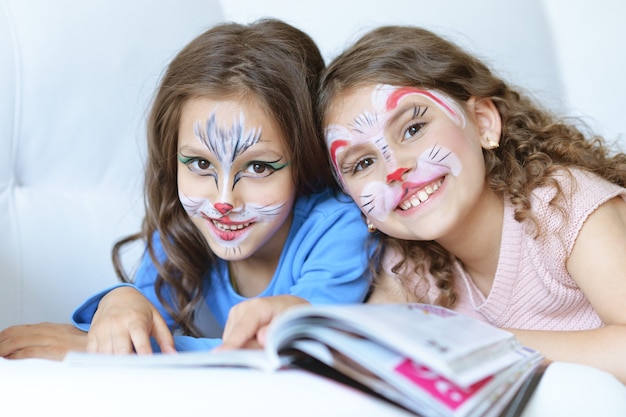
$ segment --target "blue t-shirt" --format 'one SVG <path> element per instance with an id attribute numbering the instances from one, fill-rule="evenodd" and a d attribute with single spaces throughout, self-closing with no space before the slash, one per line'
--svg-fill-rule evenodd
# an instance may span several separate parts
<path id="1" fill-rule="evenodd" d="M 271 281 L 259 297 L 289 294 L 301 297 L 314 304 L 360 303 L 365 299 L 370 283 L 365 246 L 367 231 L 358 208 L 346 195 L 328 191 L 297 199 L 295 203 L 292 224 L 276 270 Z M 178 351 L 211 349 L 221 343 L 221 335 L 231 308 L 247 298 L 237 294 L 231 285 L 227 261 L 220 260 L 207 274 L 210 284 L 205 286 L 204 300 L 196 313 L 196 319 L 207 337 L 199 338 L 175 335 L 175 344 Z M 146 252 L 136 274 L 133 286 L 142 292 L 158 309 L 172 331 L 176 329 L 174 321 L 159 301 L 155 291 L 156 268 Z M 72 316 L 73 324 L 81 330 L 87 331 L 101 298 L 112 289 L 126 284 L 120 284 L 94 295 L 77 308 Z M 157 237 L 154 246 L 158 260 L 164 260 L 166 256 Z M 153 341 L 153 348 L 158 348 Z M 164 292 L 167 298 L 167 288 Z"/>

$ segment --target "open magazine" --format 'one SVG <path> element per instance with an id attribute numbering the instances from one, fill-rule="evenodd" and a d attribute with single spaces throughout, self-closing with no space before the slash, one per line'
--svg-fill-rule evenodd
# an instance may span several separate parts
<path id="1" fill-rule="evenodd" d="M 289 367 L 300 367 L 350 385 L 420 415 L 427 416 L 514 416 L 519 414 L 543 372 L 542 355 L 521 345 L 511 333 L 442 307 L 414 303 L 410 304 L 361 304 L 337 306 L 304 306 L 291 309 L 274 321 L 268 331 L 265 350 L 241 350 L 218 352 L 189 352 L 170 355 L 159 354 L 115 356 L 70 352 L 64 360 L 70 364 L 110 364 L 141 366 L 237 366 L 273 371 Z"/>

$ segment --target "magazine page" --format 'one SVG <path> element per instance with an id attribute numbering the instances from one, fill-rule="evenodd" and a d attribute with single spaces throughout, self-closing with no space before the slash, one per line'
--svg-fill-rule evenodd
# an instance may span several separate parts
<path id="1" fill-rule="evenodd" d="M 305 337 L 316 338 L 316 329 L 325 327 L 339 329 L 362 336 L 397 352 L 418 363 L 428 364 L 430 368 L 461 386 L 468 386 L 510 365 L 520 359 L 516 353 L 520 346 L 512 333 L 494 327 L 480 321 L 437 306 L 421 304 L 383 304 L 375 305 L 360 304 L 356 305 L 330 306 L 317 307 L 313 306 L 297 307 L 280 316 L 270 327 L 267 340 L 268 349 L 278 351 L 293 341 Z"/>
<path id="2" fill-rule="evenodd" d="M 328 365 L 389 400 L 420 415 L 460 417 L 471 416 L 480 416 L 487 412 L 496 415 L 505 408 L 522 384 L 537 365 L 541 357 L 537 352 L 523 348 L 518 351 L 519 357 L 517 363 L 495 374 L 487 377 L 467 387 L 462 387 L 433 371 L 425 364 L 417 363 L 406 357 L 369 340 L 329 328 L 319 328 L 316 332 L 315 340 L 297 341 L 294 347 Z M 323 347 L 314 346 L 321 343 Z"/>
<path id="3" fill-rule="evenodd" d="M 196 367 L 203 366 L 242 367 L 256 369 L 263 371 L 273 371 L 285 365 L 288 358 L 280 358 L 263 350 L 243 349 L 239 350 L 221 351 L 216 352 L 206 351 L 181 352 L 173 354 L 156 353 L 151 355 L 138 355 L 134 354 L 126 355 L 101 354 L 81 352 L 70 352 L 64 357 L 64 362 L 73 366 L 92 365 L 113 366 L 142 366 L 151 367 L 192 366 Z"/>

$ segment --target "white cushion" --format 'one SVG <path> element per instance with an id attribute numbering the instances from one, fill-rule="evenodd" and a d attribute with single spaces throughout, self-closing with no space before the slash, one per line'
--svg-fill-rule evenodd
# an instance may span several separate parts
<path id="1" fill-rule="evenodd" d="M 613 120 L 611 131 L 626 132 L 622 120 L 611 115 L 621 111 L 626 84 L 602 73 L 617 74 L 626 71 L 626 56 L 616 53 L 601 61 L 598 54 L 614 44 L 617 52 L 626 29 L 618 19 L 626 10 L 626 4 L 603 0 L 588 4 L 578 0 L 573 8 L 554 0 L 482 1 L 368 0 L 299 2 L 296 6 L 291 0 L 187 0 L 175 2 L 166 0 L 89 0 L 0 0 L 0 217 L 0 329 L 12 324 L 45 321 L 67 322 L 72 309 L 91 294 L 117 281 L 110 262 L 110 249 L 116 239 L 138 230 L 142 214 L 141 173 L 143 164 L 145 115 L 160 75 L 175 53 L 195 36 L 218 21 L 229 20 L 248 22 L 268 15 L 283 19 L 312 34 L 328 61 L 365 31 L 381 24 L 418 24 L 448 35 L 490 62 L 504 78 L 527 88 L 557 110 L 575 107 L 578 114 L 593 114 L 594 121 Z M 587 18 L 601 21 L 603 32 L 614 34 L 593 42 L 595 31 L 581 30 Z M 598 73 L 575 71 L 583 61 Z"/>
<path id="2" fill-rule="evenodd" d="M 111 247 L 115 240 L 139 229 L 143 208 L 141 189 L 145 136 L 144 119 L 161 73 L 174 55 L 195 36 L 223 18 L 219 2 L 203 0 L 166 1 L 142 0 L 56 1 L 1 0 L 0 12 L 0 199 L 0 329 L 11 324 L 44 321 L 68 322 L 72 310 L 89 295 L 116 282 L 110 258 Z"/>

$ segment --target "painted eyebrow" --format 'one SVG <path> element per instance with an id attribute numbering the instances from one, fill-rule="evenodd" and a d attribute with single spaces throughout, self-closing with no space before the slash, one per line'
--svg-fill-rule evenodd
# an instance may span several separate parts
<path id="1" fill-rule="evenodd" d="M 258 146 L 264 143 L 270 143 L 266 140 L 260 139 L 259 141 L 246 149 L 235 157 L 238 158 L 243 158 L 249 160 L 253 160 L 257 158 L 279 159 L 287 158 L 287 152 L 283 149 L 275 146 L 265 147 Z"/>
<path id="2" fill-rule="evenodd" d="M 214 155 L 208 149 L 194 146 L 195 145 L 183 145 L 176 150 L 179 155 L 183 154 L 187 155 L 200 156 L 204 155 L 208 153 L 212 155 Z"/>
<path id="3" fill-rule="evenodd" d="M 241 112 L 238 121 L 234 119 L 231 126 L 227 127 L 217 122 L 216 117 L 216 111 L 213 111 L 204 122 L 199 120 L 194 123 L 194 133 L 196 138 L 208 148 L 210 152 L 223 162 L 232 163 L 236 157 L 255 144 L 260 140 L 262 132 L 258 127 L 249 128 L 245 126 L 245 117 Z M 229 141 L 225 140 L 228 138 L 232 139 Z"/>
<path id="4" fill-rule="evenodd" d="M 280 152 L 274 149 L 262 149 L 264 150 L 250 148 L 235 157 L 237 158 L 244 159 L 248 159 L 250 160 L 258 158 L 281 159 L 285 157 L 283 152 Z"/>
<path id="5" fill-rule="evenodd" d="M 400 107 L 393 111 L 393 115 L 389 118 L 388 124 L 395 122 L 399 119 L 406 115 L 407 113 L 411 113 L 411 119 L 422 117 L 425 115 L 429 107 L 428 104 L 407 103 L 407 104 Z"/>
<path id="6" fill-rule="evenodd" d="M 337 161 L 338 167 L 344 164 L 346 160 L 349 160 L 357 158 L 355 155 L 368 150 L 368 144 L 357 144 L 343 149 L 347 149 L 340 153 L 342 156 L 341 161 Z"/>
<path id="7" fill-rule="evenodd" d="M 378 113 L 373 113 L 366 111 L 358 115 L 357 115 L 349 125 L 352 130 L 364 134 L 367 128 L 375 127 L 379 123 L 378 119 L 379 119 Z"/>

